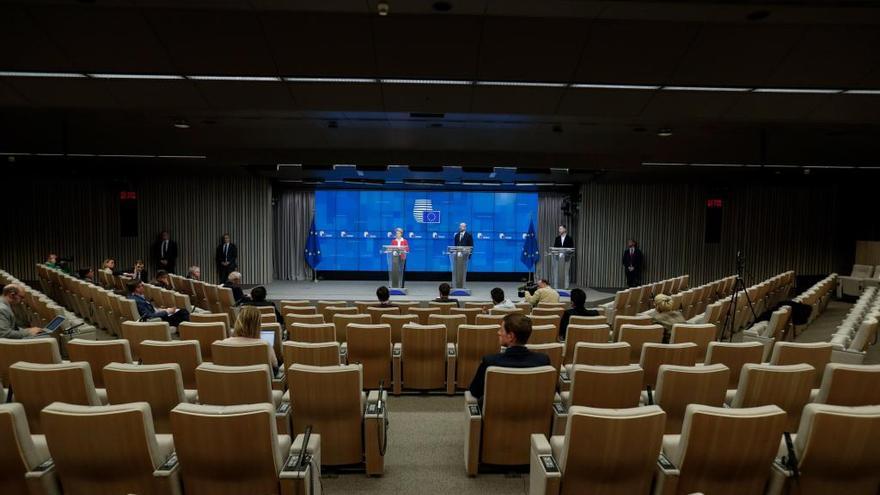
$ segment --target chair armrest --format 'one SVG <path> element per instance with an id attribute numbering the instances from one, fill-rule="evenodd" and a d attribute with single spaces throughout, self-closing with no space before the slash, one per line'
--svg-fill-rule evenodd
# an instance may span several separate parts
<path id="1" fill-rule="evenodd" d="M 446 389 L 447 395 L 454 395 L 456 386 L 455 379 L 455 375 L 457 359 L 457 352 L 456 345 L 452 343 L 447 343 L 446 356 Z"/>
<path id="2" fill-rule="evenodd" d="M 402 365 L 401 361 L 402 351 L 402 343 L 394 343 L 392 347 L 392 379 L 393 385 L 392 389 L 395 396 L 400 395 L 402 388 Z"/>
<path id="3" fill-rule="evenodd" d="M 557 400 L 554 401 L 553 406 L 552 431 L 552 435 L 564 435 L 569 414 L 568 413 L 568 405 L 561 399 L 559 394 L 556 394 Z M 567 395 L 569 393 L 563 392 Z"/>
<path id="4" fill-rule="evenodd" d="M 472 477 L 477 475 L 479 465 L 480 453 L 480 447 L 482 435 L 482 413 L 477 401 L 467 390 L 465 393 L 465 416 L 467 423 L 465 430 L 465 446 L 464 444 L 465 463 L 467 475 Z"/>
<path id="5" fill-rule="evenodd" d="M 832 349 L 831 362 L 835 363 L 858 364 L 863 364 L 866 354 L 866 352 L 836 349 Z"/>
<path id="6" fill-rule="evenodd" d="M 477 405 L 478 404 L 478 400 L 474 397 L 472 395 L 469 391 L 465 391 L 465 392 L 464 396 L 466 405 L 469 404 Z"/>
<path id="7" fill-rule="evenodd" d="M 530 460 L 529 495 L 555 495 L 559 493 L 561 477 L 562 475 L 558 464 L 552 453 L 548 438 L 542 434 L 532 434 L 530 438 Z"/>
<path id="8" fill-rule="evenodd" d="M 296 435 L 288 456 L 279 474 L 280 483 L 283 495 L 303 494 L 308 495 L 321 493 L 320 446 L 320 434 L 314 434 L 310 435 L 303 464 L 298 464 L 299 455 L 303 448 L 304 434 Z"/>
<path id="9" fill-rule="evenodd" d="M 794 477 L 794 473 L 783 464 L 779 458 L 774 460 L 771 466 L 771 473 L 767 488 L 765 495 L 782 495 L 785 491 L 790 479 Z"/>
<path id="10" fill-rule="evenodd" d="M 654 495 L 671 494 L 675 494 L 677 491 L 678 480 L 680 475 L 680 471 L 662 452 L 658 458 L 656 469 L 656 474 Z"/>
<path id="11" fill-rule="evenodd" d="M 59 495 L 62 493 L 54 463 L 51 458 L 30 470 L 25 473 L 25 484 L 27 485 L 29 493 L 36 495 Z"/>
<path id="12" fill-rule="evenodd" d="M 366 472 L 367 476 L 381 476 L 384 472 L 384 456 L 387 443 L 387 391 L 383 390 L 381 395 L 375 390 L 369 392 L 363 426 Z"/>
<path id="13" fill-rule="evenodd" d="M 343 342 L 340 346 L 340 362 L 343 364 L 348 364 L 348 355 L 347 342 Z"/>

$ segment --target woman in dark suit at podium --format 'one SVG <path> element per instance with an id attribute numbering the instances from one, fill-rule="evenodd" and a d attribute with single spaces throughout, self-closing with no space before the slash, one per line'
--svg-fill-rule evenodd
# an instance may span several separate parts
<path id="1" fill-rule="evenodd" d="M 402 247 L 399 257 L 400 261 L 400 266 L 399 266 L 401 282 L 401 288 L 405 287 L 405 275 L 406 259 L 409 248 L 408 241 L 403 236 L 403 229 L 399 227 L 395 229 L 395 238 L 391 241 L 391 245 L 394 246 Z"/>

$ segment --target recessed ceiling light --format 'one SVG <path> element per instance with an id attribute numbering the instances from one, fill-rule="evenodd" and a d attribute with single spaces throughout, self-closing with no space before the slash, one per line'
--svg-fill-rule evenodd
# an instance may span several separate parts
<path id="1" fill-rule="evenodd" d="M 379 81 L 384 84 L 405 84 L 428 85 L 472 85 L 474 81 L 462 80 L 452 80 L 430 79 L 414 79 L 386 78 Z"/>
<path id="2" fill-rule="evenodd" d="M 96 79 L 120 79 L 143 80 L 182 80 L 185 78 L 181 75 L 165 74 L 123 74 L 101 73 L 90 73 L 86 76 Z"/>
<path id="3" fill-rule="evenodd" d="M 667 128 L 663 128 L 663 129 L 658 130 L 657 135 L 661 137 L 669 137 L 673 135 L 673 133 L 672 129 Z"/>
<path id="4" fill-rule="evenodd" d="M 702 86 L 664 86 L 660 89 L 670 91 L 682 91 L 705 92 L 748 92 L 752 90 L 752 88 L 744 87 L 724 87 Z"/>
<path id="5" fill-rule="evenodd" d="M 280 82 L 282 78 L 271 76 L 228 76 L 206 75 L 187 75 L 186 78 L 191 80 L 202 81 L 231 81 L 254 82 Z"/>
<path id="6" fill-rule="evenodd" d="M 389 12 L 389 5 L 388 3 L 384 1 L 380 1 L 377 5 L 377 11 L 379 16 L 387 16 Z"/>
<path id="7" fill-rule="evenodd" d="M 0 77 L 24 77 L 47 78 L 86 78 L 87 76 L 81 73 L 55 72 L 17 71 L 0 71 Z"/>
<path id="8" fill-rule="evenodd" d="M 356 78 L 334 77 L 285 77 L 282 79 L 286 82 L 305 83 L 376 83 L 378 79 L 370 78 Z"/>
<path id="9" fill-rule="evenodd" d="M 828 89 L 806 88 L 756 88 L 752 91 L 755 93 L 771 93 L 794 94 L 836 94 L 844 91 L 841 89 Z"/>
<path id="10" fill-rule="evenodd" d="M 639 85 L 617 84 L 603 84 L 581 83 L 570 84 L 570 88 L 589 89 L 609 89 L 632 90 L 657 90 L 662 86 L 656 85 Z"/>
<path id="11" fill-rule="evenodd" d="M 191 126 L 189 122 L 183 119 L 179 119 L 179 120 L 174 121 L 173 126 L 178 129 L 189 129 Z"/>
<path id="12" fill-rule="evenodd" d="M 549 82 L 514 81 L 476 81 L 477 86 L 498 86 L 521 87 L 552 87 L 557 88 L 566 87 L 567 83 Z"/>

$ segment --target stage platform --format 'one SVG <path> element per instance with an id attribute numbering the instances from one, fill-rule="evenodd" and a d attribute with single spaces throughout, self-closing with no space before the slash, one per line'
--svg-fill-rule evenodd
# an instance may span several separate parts
<path id="1" fill-rule="evenodd" d="M 268 299 L 273 301 L 286 300 L 362 300 L 366 301 L 375 300 L 375 290 L 384 283 L 380 281 L 321 281 L 317 283 L 302 281 L 280 281 L 276 280 L 267 286 Z M 468 284 L 468 288 L 472 291 L 472 295 L 467 297 L 455 297 L 461 301 L 490 301 L 490 290 L 498 286 L 505 292 L 505 296 L 513 301 L 518 301 L 517 292 L 518 282 L 473 282 Z M 438 285 L 443 282 L 413 281 L 406 284 L 408 294 L 404 296 L 392 296 L 390 300 L 411 301 L 429 301 L 438 297 Z M 592 307 L 613 300 L 615 294 L 586 288 L 587 306 Z"/>

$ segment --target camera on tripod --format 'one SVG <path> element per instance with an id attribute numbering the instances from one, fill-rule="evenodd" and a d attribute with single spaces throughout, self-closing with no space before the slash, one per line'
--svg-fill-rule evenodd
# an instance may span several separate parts
<path id="1" fill-rule="evenodd" d="M 525 285 L 518 288 L 518 297 L 521 298 L 525 297 L 525 293 L 527 292 L 531 295 L 534 295 L 535 291 L 538 289 L 538 285 L 535 283 L 529 283 Z"/>

